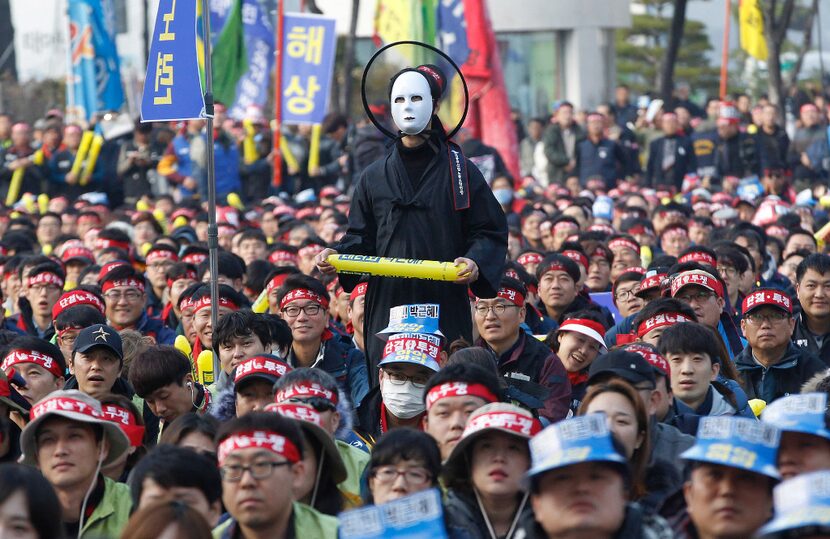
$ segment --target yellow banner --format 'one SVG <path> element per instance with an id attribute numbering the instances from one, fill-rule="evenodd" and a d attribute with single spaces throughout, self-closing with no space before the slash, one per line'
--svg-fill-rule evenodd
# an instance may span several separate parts
<path id="1" fill-rule="evenodd" d="M 753 57 L 759 60 L 766 61 L 768 56 L 766 40 L 764 34 L 764 26 L 763 15 L 759 4 L 759 0 L 739 0 L 739 9 L 740 43 L 742 49 Z"/>

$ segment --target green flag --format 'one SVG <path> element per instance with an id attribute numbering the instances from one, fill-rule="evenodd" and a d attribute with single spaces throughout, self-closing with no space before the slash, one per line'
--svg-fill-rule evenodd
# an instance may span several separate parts
<path id="1" fill-rule="evenodd" d="M 211 54 L 213 74 L 213 91 L 216 101 L 220 101 L 229 107 L 235 102 L 236 94 L 236 87 L 239 80 L 248 70 L 247 55 L 242 17 L 242 0 L 235 0 L 225 24 Z"/>

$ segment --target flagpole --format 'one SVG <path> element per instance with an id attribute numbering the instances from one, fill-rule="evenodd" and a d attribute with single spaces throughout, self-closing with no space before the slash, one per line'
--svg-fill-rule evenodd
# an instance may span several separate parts
<path id="1" fill-rule="evenodd" d="M 731 0 L 725 0 L 725 14 L 723 38 L 722 51 L 722 62 L 720 74 L 720 81 L 719 96 L 721 100 L 725 100 L 727 92 L 728 66 L 729 39 L 731 20 Z"/>
<path id="2" fill-rule="evenodd" d="M 207 183 L 208 193 L 208 225 L 207 236 L 209 253 L 211 311 L 211 326 L 215 334 L 218 323 L 218 308 L 219 302 L 218 279 L 218 229 L 216 219 L 216 188 L 214 158 L 214 134 L 213 130 L 214 112 L 214 102 L 212 91 L 211 39 L 210 22 L 210 14 L 208 0 L 200 0 L 202 4 L 202 19 L 204 31 L 204 47 L 205 87 L 204 100 L 205 104 L 207 137 L 206 152 Z M 214 380 L 218 380 L 220 365 L 218 354 L 214 345 L 213 366 Z"/>
<path id="3" fill-rule="evenodd" d="M 272 143 L 273 147 L 272 151 L 273 157 L 273 175 L 272 185 L 278 187 L 282 185 L 282 159 L 280 147 L 281 139 L 281 122 L 282 72 L 283 56 L 282 58 L 284 0 L 277 0 L 275 51 L 276 56 L 274 98 L 275 114 L 275 126 Z"/>

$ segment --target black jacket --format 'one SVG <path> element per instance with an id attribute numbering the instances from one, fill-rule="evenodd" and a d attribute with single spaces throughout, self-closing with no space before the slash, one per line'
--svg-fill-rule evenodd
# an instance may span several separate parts
<path id="1" fill-rule="evenodd" d="M 825 335 L 821 346 L 819 347 L 816 337 L 806 326 L 803 312 L 795 315 L 796 323 L 792 336 L 793 343 L 800 348 L 807 350 L 809 353 L 819 357 L 827 366 L 830 366 L 830 335 Z"/>
<path id="2" fill-rule="evenodd" d="M 671 137 L 662 137 L 650 142 L 646 175 L 646 185 L 656 188 L 662 186 L 668 186 L 680 191 L 684 176 L 697 171 L 697 161 L 690 140 L 683 136 L 675 136 Z M 674 140 L 674 165 L 667 169 L 663 168 L 664 157 L 668 143 Z"/>
<path id="3" fill-rule="evenodd" d="M 752 351 L 749 344 L 735 360 L 736 366 L 744 388 L 749 399 L 760 398 L 768 403 L 780 397 L 801 392 L 801 386 L 816 374 L 826 369 L 827 365 L 814 355 L 790 343 L 783 357 L 774 365 L 767 369 L 757 363 L 752 356 Z"/>
<path id="4" fill-rule="evenodd" d="M 674 535 L 668 524 L 662 517 L 646 514 L 642 508 L 636 503 L 629 503 L 626 507 L 624 521 L 613 537 L 613 539 L 673 539 Z M 514 537 L 523 537 L 527 539 L 543 539 L 548 536 L 536 521 L 532 511 L 521 518 Z"/>
<path id="5" fill-rule="evenodd" d="M 759 128 L 755 136 L 758 148 L 758 152 L 762 169 L 767 168 L 788 168 L 787 157 L 790 141 L 786 132 L 783 128 L 776 126 L 774 131 L 770 134 Z"/>

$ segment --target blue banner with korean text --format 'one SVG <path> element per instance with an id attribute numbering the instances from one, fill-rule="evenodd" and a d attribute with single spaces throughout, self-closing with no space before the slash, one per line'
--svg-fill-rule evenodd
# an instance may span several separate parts
<path id="1" fill-rule="evenodd" d="M 448 535 L 444 523 L 444 516 L 440 491 L 434 488 L 400 498 L 381 505 L 373 505 L 343 512 L 338 515 L 339 524 L 338 539 L 385 539 L 394 537 L 396 539 L 446 539 Z"/>
<path id="2" fill-rule="evenodd" d="M 67 97 L 67 112 L 73 118 L 89 121 L 97 111 L 118 111 L 124 103 L 124 95 L 121 81 L 119 59 L 115 41 L 115 24 L 112 0 L 69 0 L 67 7 L 69 23 L 71 72 Z"/>
<path id="3" fill-rule="evenodd" d="M 283 22 L 284 36 L 283 44 L 282 95 L 282 122 L 288 124 L 316 124 L 321 123 L 326 113 L 335 55 L 336 44 L 335 19 L 305 14 L 286 14 Z"/>
<path id="4" fill-rule="evenodd" d="M 276 8 L 275 0 L 243 0 L 242 9 L 242 17 L 248 61 L 248 70 L 237 83 L 236 92 L 236 99 L 228 113 L 230 117 L 237 119 L 244 119 L 249 107 L 256 107 L 262 110 L 266 105 L 269 95 L 269 85 L 274 67 L 274 48 L 275 40 L 272 14 Z"/>
<path id="5" fill-rule="evenodd" d="M 160 0 L 149 56 L 141 107 L 142 121 L 169 121 L 204 118 L 204 102 L 199 71 L 199 64 L 196 43 L 196 0 Z"/>

